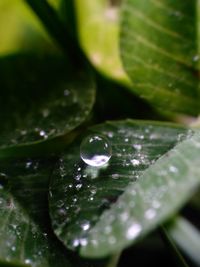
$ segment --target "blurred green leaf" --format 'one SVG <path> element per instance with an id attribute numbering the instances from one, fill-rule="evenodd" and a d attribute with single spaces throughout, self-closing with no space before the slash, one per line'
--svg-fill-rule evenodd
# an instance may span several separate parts
<path id="1" fill-rule="evenodd" d="M 174 241 L 187 256 L 195 263 L 196 263 L 198 267 L 200 264 L 200 249 L 199 251 L 200 245 L 200 234 L 199 230 L 186 219 L 183 218 L 179 216 L 175 218 L 175 219 L 167 228 L 168 233 Z"/>
<path id="2" fill-rule="evenodd" d="M 177 165 L 178 161 L 174 161 L 167 160 L 169 151 L 181 140 L 186 137 L 188 130 L 177 125 L 155 122 L 147 122 L 127 120 L 116 122 L 108 122 L 94 127 L 86 134 L 103 135 L 108 138 L 112 147 L 112 156 L 108 164 L 101 168 L 92 167 L 84 163 L 80 158 L 79 142 L 69 149 L 61 158 L 53 174 L 50 190 L 50 211 L 53 228 L 56 234 L 63 243 L 71 249 L 75 249 L 81 247 L 81 255 L 91 257 L 103 257 L 121 250 L 125 247 L 133 242 L 136 237 L 149 231 L 157 225 L 163 217 L 167 217 L 182 204 L 189 193 L 188 189 L 193 186 L 193 183 L 188 187 L 187 171 L 183 177 L 179 177 L 185 170 L 187 166 L 183 166 L 182 172 Z M 172 195 L 180 191 L 184 194 L 176 198 L 172 204 L 168 198 Z M 163 155 L 166 155 L 157 162 L 151 170 L 150 166 Z M 172 158 L 176 150 L 170 153 Z M 146 179 L 141 176 L 149 175 Z M 195 185 L 199 179 L 195 178 Z M 175 191 L 171 193 L 172 188 Z M 111 205 L 117 201 L 117 204 Z M 160 163 L 161 167 L 157 167 Z M 183 190 L 187 189 L 187 193 Z"/>
<path id="3" fill-rule="evenodd" d="M 93 109 L 95 118 L 98 123 L 107 120 L 113 120 L 120 119 L 120 120 L 129 118 L 149 120 L 161 120 L 163 119 L 148 103 L 137 96 L 133 95 L 130 91 L 124 89 L 119 83 L 111 81 L 110 79 L 106 79 L 102 76 L 98 75 L 96 77 L 96 88 L 97 86 L 96 95 L 96 99 L 95 104 Z M 123 103 L 121 102 L 123 98 Z"/>
<path id="4" fill-rule="evenodd" d="M 95 98 L 95 90 L 93 81 L 89 71 L 85 67 L 85 71 L 79 70 L 71 70 L 63 59 L 55 57 L 28 55 L 18 55 L 5 57 L 0 59 L 0 90 L 1 94 L 0 105 L 1 113 L 0 117 L 1 129 L 0 133 L 1 137 L 0 146 L 0 157 L 21 153 L 19 149 L 15 150 L 16 147 L 20 145 L 20 149 L 25 145 L 25 150 L 28 149 L 28 145 L 32 145 L 40 143 L 56 137 L 63 136 L 81 124 L 88 116 L 92 108 Z"/>
<path id="5" fill-rule="evenodd" d="M 0 0 L 0 34 L 1 38 L 0 47 L 0 54 L 3 55 L 20 51 L 30 50 L 33 51 L 41 50 L 42 51 L 46 50 L 46 49 L 55 51 L 55 47 L 49 37 L 43 29 L 41 25 L 37 19 L 24 2 L 24 0 Z"/>
<path id="6" fill-rule="evenodd" d="M 94 1 L 88 0 L 83 1 L 81 0 L 74 0 L 77 14 L 77 26 L 81 45 L 84 51 L 92 63 L 100 72 L 106 76 L 119 82 L 127 86 L 130 86 L 130 82 L 129 79 L 124 71 L 120 60 L 118 43 L 119 37 L 119 6 L 114 6 L 107 0 L 98 0 Z"/>
<path id="7" fill-rule="evenodd" d="M 163 225 L 158 228 L 162 240 L 169 252 L 170 252 L 171 256 L 173 256 L 174 260 L 175 261 L 177 266 L 182 267 L 189 267 L 185 259 L 179 250 L 175 243 L 171 237 L 168 233 L 167 229 Z"/>
<path id="8" fill-rule="evenodd" d="M 132 90 L 147 100 L 156 107 L 163 111 L 188 114 L 191 115 L 197 115 L 199 111 L 198 87 L 199 83 L 198 73 L 199 67 L 199 57 L 197 31 L 198 15 L 196 1 L 186 1 L 178 0 L 174 1 L 168 0 L 161 1 L 155 0 L 125 0 L 122 5 L 121 38 L 121 53 L 124 66 L 133 84 Z"/>
<path id="9" fill-rule="evenodd" d="M 56 10 L 59 10 L 61 4 L 61 0 L 48 0 L 46 1 L 50 3 L 49 4 L 53 6 Z"/>

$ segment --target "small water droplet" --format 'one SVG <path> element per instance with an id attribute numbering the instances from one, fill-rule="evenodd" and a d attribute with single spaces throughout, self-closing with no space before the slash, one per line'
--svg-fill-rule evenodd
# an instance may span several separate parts
<path id="1" fill-rule="evenodd" d="M 11 224 L 11 226 L 15 231 L 17 229 L 17 225 L 15 224 Z"/>
<path id="2" fill-rule="evenodd" d="M 145 217 L 150 220 L 154 218 L 156 215 L 156 211 L 154 209 L 150 209 L 145 212 Z"/>
<path id="3" fill-rule="evenodd" d="M 40 136 L 46 139 L 48 136 L 44 130 L 41 130 L 39 133 Z"/>
<path id="4" fill-rule="evenodd" d="M 161 205 L 158 201 L 154 200 L 152 203 L 153 208 L 158 209 Z"/>
<path id="5" fill-rule="evenodd" d="M 137 223 L 133 223 L 128 229 L 126 233 L 127 240 L 128 239 L 132 239 L 136 237 L 140 233 L 142 229 L 141 225 Z"/>
<path id="6" fill-rule="evenodd" d="M 71 200 L 75 203 L 77 202 L 77 197 L 75 197 Z"/>
<path id="7" fill-rule="evenodd" d="M 111 146 L 109 142 L 105 137 L 98 135 L 91 135 L 87 137 L 82 141 L 80 149 L 80 154 L 83 161 L 87 164 L 91 166 L 98 167 L 105 165 L 109 160 L 111 157 L 112 149 L 111 151 Z"/>
<path id="8" fill-rule="evenodd" d="M 50 113 L 49 109 L 43 109 L 42 111 L 42 115 L 45 119 L 46 118 L 48 117 Z"/>
<path id="9" fill-rule="evenodd" d="M 144 139 L 144 135 L 140 135 L 139 138 L 139 139 L 143 140 Z"/>
<path id="10" fill-rule="evenodd" d="M 32 161 L 27 161 L 25 165 L 25 166 L 27 169 L 31 167 L 32 163 Z"/>
<path id="11" fill-rule="evenodd" d="M 23 135 L 23 136 L 27 134 L 27 131 L 25 130 L 21 130 L 21 135 Z"/>
<path id="12" fill-rule="evenodd" d="M 155 140 L 159 138 L 159 135 L 155 133 L 152 133 L 149 138 L 151 140 Z"/>
<path id="13" fill-rule="evenodd" d="M 97 193 L 97 188 L 93 186 L 93 187 L 90 188 L 90 192 L 93 196 L 94 195 Z"/>
<path id="14" fill-rule="evenodd" d="M 77 184 L 76 187 L 77 190 L 80 190 L 82 186 L 81 182 L 80 184 Z"/>
<path id="15" fill-rule="evenodd" d="M 88 243 L 87 239 L 85 238 L 81 238 L 79 241 L 81 246 L 86 246 Z"/>
<path id="16" fill-rule="evenodd" d="M 12 251 L 16 251 L 16 247 L 14 246 L 12 246 L 11 249 Z"/>
<path id="17" fill-rule="evenodd" d="M 136 166 L 140 165 L 140 161 L 136 159 L 132 159 L 134 160 L 131 160 L 131 163 L 134 165 L 132 166 Z"/>
<path id="18" fill-rule="evenodd" d="M 109 243 L 111 244 L 115 244 L 116 242 L 116 238 L 114 236 L 110 236 L 108 240 Z"/>
<path id="19" fill-rule="evenodd" d="M 120 219 L 122 222 L 126 222 L 127 221 L 129 217 L 129 213 L 128 212 L 124 212 L 120 214 Z"/>
<path id="20" fill-rule="evenodd" d="M 138 150 L 138 151 L 142 149 L 142 145 L 140 144 L 135 144 L 133 145 L 134 149 Z"/>
<path id="21" fill-rule="evenodd" d="M 178 171 L 178 170 L 175 166 L 171 165 L 169 168 L 170 172 L 175 173 L 179 172 Z"/>
<path id="22" fill-rule="evenodd" d="M 107 234 L 109 234 L 113 231 L 112 230 L 111 226 L 107 225 L 109 226 L 105 226 L 104 232 Z"/>
<path id="23" fill-rule="evenodd" d="M 70 91 L 66 89 L 67 90 L 64 90 L 63 94 L 65 95 L 63 96 L 68 96 L 70 93 Z"/>
<path id="24" fill-rule="evenodd" d="M 78 247 L 80 242 L 79 243 L 79 239 L 74 239 L 72 243 L 73 248 L 74 247 Z"/>
<path id="25" fill-rule="evenodd" d="M 61 216 L 66 216 L 66 210 L 62 208 L 61 207 L 58 211 L 58 214 Z"/>
<path id="26" fill-rule="evenodd" d="M 33 262 L 29 259 L 25 259 L 25 264 L 31 264 Z"/>
<path id="27" fill-rule="evenodd" d="M 195 55 L 193 58 L 194 63 L 195 62 L 199 61 L 199 55 Z"/>
<path id="28" fill-rule="evenodd" d="M 97 239 L 93 239 L 90 241 L 93 246 L 98 246 L 98 240 Z"/>
<path id="29" fill-rule="evenodd" d="M 75 180 L 79 181 L 81 178 L 81 174 L 79 174 L 75 176 Z"/>
<path id="30" fill-rule="evenodd" d="M 119 174 L 112 174 L 112 178 L 114 179 L 118 179 L 119 178 Z"/>
<path id="31" fill-rule="evenodd" d="M 85 221 L 81 224 L 81 228 L 85 231 L 87 231 L 90 227 L 90 222 L 89 221 Z"/>
<path id="32" fill-rule="evenodd" d="M 107 134 L 109 138 L 112 138 L 113 136 L 113 132 L 108 132 L 108 134 Z"/>
<path id="33" fill-rule="evenodd" d="M 185 139 L 185 135 L 183 134 L 178 134 L 177 139 L 178 142 L 180 142 L 184 140 Z"/>

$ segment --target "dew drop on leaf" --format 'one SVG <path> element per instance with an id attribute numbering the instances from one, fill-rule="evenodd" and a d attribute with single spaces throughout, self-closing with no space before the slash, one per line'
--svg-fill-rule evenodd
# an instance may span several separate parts
<path id="1" fill-rule="evenodd" d="M 85 231 L 87 231 L 90 227 L 90 222 L 89 221 L 85 221 L 81 224 L 81 228 Z"/>
<path id="2" fill-rule="evenodd" d="M 136 237 L 141 231 L 142 229 L 141 225 L 137 223 L 133 223 L 128 229 L 126 235 L 127 239 L 132 239 Z"/>
<path id="3" fill-rule="evenodd" d="M 131 162 L 133 165 L 134 166 L 139 166 L 140 165 L 140 161 L 136 159 L 132 159 L 134 160 L 131 160 Z"/>
<path id="4" fill-rule="evenodd" d="M 80 155 L 83 161 L 87 164 L 94 167 L 99 167 L 104 165 L 110 160 L 112 153 L 112 151 L 111 146 L 109 142 L 104 136 L 96 135 L 90 135 L 83 140 L 80 147 Z"/>
<path id="5" fill-rule="evenodd" d="M 31 264 L 33 262 L 29 259 L 25 259 L 25 264 Z"/>
<path id="6" fill-rule="evenodd" d="M 194 63 L 195 62 L 199 61 L 199 55 L 195 55 L 193 58 Z"/>

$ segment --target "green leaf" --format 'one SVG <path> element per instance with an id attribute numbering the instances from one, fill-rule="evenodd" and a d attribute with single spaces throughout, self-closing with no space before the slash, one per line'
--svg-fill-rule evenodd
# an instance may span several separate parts
<path id="1" fill-rule="evenodd" d="M 0 32 L 1 39 L 0 46 L 0 54 L 2 55 L 10 53 L 14 53 L 20 51 L 29 50 L 33 51 L 42 50 L 56 50 L 52 42 L 48 36 L 42 28 L 39 22 L 29 9 L 28 9 L 23 0 L 1 0 L 0 5 L 0 25 L 1 23 Z"/>
<path id="2" fill-rule="evenodd" d="M 1 125 L 0 136 L 0 157 L 4 157 L 24 152 L 20 149 L 24 146 L 24 150 L 28 149 L 28 145 L 41 144 L 39 143 L 63 136 L 81 124 L 88 116 L 92 108 L 95 98 L 95 90 L 93 81 L 90 72 L 85 67 L 85 71 L 79 70 L 74 71 L 67 66 L 64 59 L 47 56 L 23 55 L 5 57 L 0 59 L 0 88 L 1 93 L 0 106 L 1 113 L 0 120 Z M 19 149 L 15 148 L 20 145 Z"/>
<path id="3" fill-rule="evenodd" d="M 160 219 L 160 215 L 155 212 L 157 208 L 159 213 L 162 208 L 166 217 L 172 214 L 170 209 L 175 210 L 176 204 L 172 205 L 169 200 L 162 199 L 164 193 L 171 190 L 173 179 L 165 180 L 161 180 L 155 176 L 148 177 L 149 183 L 145 184 L 145 179 L 141 177 L 146 169 L 147 169 L 159 158 L 164 154 L 168 155 L 168 151 L 187 134 L 188 130 L 180 126 L 166 123 L 125 120 L 127 121 L 109 122 L 92 128 L 87 134 L 97 134 L 107 136 L 112 146 L 112 156 L 108 164 L 100 169 L 86 165 L 80 158 L 80 153 L 79 142 L 76 142 L 61 158 L 53 174 L 50 189 L 50 212 L 54 231 L 60 240 L 71 249 L 75 249 L 81 246 L 81 255 L 91 257 L 103 257 L 121 250 L 134 241 L 134 231 L 127 237 L 126 233 L 132 225 L 135 229 L 135 234 L 137 234 L 149 231 L 157 224 Z M 184 176 L 180 181 L 180 191 L 184 184 L 189 188 Z M 155 206 L 155 210 L 149 207 L 150 203 L 146 201 L 151 197 L 153 197 L 151 204 Z M 173 178 L 175 167 L 171 166 L 170 170 Z M 163 170 L 167 175 L 168 170 L 163 165 Z M 117 205 L 111 205 L 117 201 Z M 154 222 L 153 226 L 150 219 Z M 144 227 L 143 231 L 139 228 Z M 182 199 L 182 196 L 176 200 Z M 143 217 L 147 216 L 149 220 Z M 162 191 L 165 187 L 166 191 Z M 157 199 L 160 195 L 161 199 Z"/>
<path id="4" fill-rule="evenodd" d="M 197 6 L 197 1 L 188 1 L 176 0 L 178 1 L 165 0 L 161 1 L 157 0 L 127 0 L 123 1 L 121 28 L 121 53 L 124 66 L 133 84 L 132 90 L 147 100 L 156 107 L 169 112 L 182 113 L 196 116 L 199 112 L 198 87 L 199 81 L 198 74 L 199 64 L 197 28 L 198 17 Z"/>
<path id="5" fill-rule="evenodd" d="M 139 182 L 129 186 L 125 192 L 112 207 L 108 212 L 105 212 L 94 228 L 90 231 L 86 246 L 81 248 L 81 254 L 85 256 L 98 257 L 108 254 L 127 246 L 131 244 L 148 233 L 161 223 L 174 214 L 191 196 L 197 188 L 200 182 L 199 167 L 200 162 L 199 159 L 200 135 L 198 131 L 191 137 L 177 145 L 174 148 L 161 158 L 141 176 Z M 110 244 L 106 241 L 113 237 L 115 242 Z M 108 233 L 105 230 L 105 225 L 112 230 Z M 126 216 L 126 220 L 122 219 Z"/>
<path id="6" fill-rule="evenodd" d="M 81 0 L 74 0 L 77 14 L 77 26 L 79 33 L 79 37 L 81 45 L 84 51 L 92 63 L 101 73 L 110 78 L 114 79 L 120 83 L 130 87 L 130 81 L 123 69 L 120 58 L 119 53 L 118 41 L 119 39 L 119 7 L 111 5 L 108 0 L 98 0 L 94 1 L 88 0 L 83 1 Z"/>
<path id="7" fill-rule="evenodd" d="M 5 267 L 23 267 L 27 266 L 38 267 L 68 267 L 72 266 L 89 267 L 102 267 L 106 266 L 110 260 L 109 258 L 101 260 L 86 260 L 73 253 L 69 253 L 58 240 L 52 232 L 48 209 L 48 198 L 49 180 L 56 161 L 55 158 L 46 159 L 31 158 L 12 161 L 1 161 L 0 166 L 0 254 L 0 266 Z"/>
<path id="8" fill-rule="evenodd" d="M 29 159 L 27 160 L 23 160 L 11 162 L 1 162 L 0 167 L 1 171 L 0 176 L 0 266 L 11 266 L 56 267 L 71 266 L 66 258 L 66 254 L 61 245 L 53 235 L 49 226 L 48 205 L 48 188 L 49 178 L 51 173 L 54 160 L 33 160 Z"/>

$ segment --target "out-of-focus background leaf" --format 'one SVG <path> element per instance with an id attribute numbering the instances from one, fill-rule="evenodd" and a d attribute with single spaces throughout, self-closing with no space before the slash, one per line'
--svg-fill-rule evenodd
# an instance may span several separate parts
<path id="1" fill-rule="evenodd" d="M 132 82 L 132 90 L 158 108 L 163 112 L 180 113 L 196 116 L 199 112 L 199 103 L 198 90 L 199 80 L 198 76 L 199 64 L 198 36 L 196 28 L 198 23 L 198 6 L 196 1 L 186 1 L 178 0 L 174 1 L 166 0 L 161 1 L 155 0 L 123 0 L 122 5 L 121 33 L 120 37 L 122 61 L 126 71 Z"/>
<path id="2" fill-rule="evenodd" d="M 84 51 L 93 65 L 104 75 L 112 79 L 116 80 L 123 85 L 130 86 L 130 81 L 123 69 L 119 53 L 119 6 L 111 3 L 111 1 L 105 0 L 97 0 L 93 1 L 89 0 L 81 1 L 83 0 L 74 0 L 75 4 L 77 19 L 77 25 L 80 43 Z"/>
<path id="3" fill-rule="evenodd" d="M 41 52 L 45 52 L 47 48 L 50 51 L 59 52 L 37 18 L 31 10 L 27 6 L 23 0 L 1 0 L 0 5 L 0 34 L 1 38 L 0 47 L 0 55 L 6 55 L 11 53 L 15 53 L 19 51 L 30 51 L 38 52 L 38 50 Z"/>
<path id="4" fill-rule="evenodd" d="M 95 100 L 95 87 L 90 70 L 77 69 L 76 74 L 67 64 L 64 59 L 52 56 L 20 55 L 4 57 L 0 59 L 0 91 L 1 95 L 0 104 L 1 113 L 0 118 L 1 127 L 0 156 L 3 157 L 13 153 L 21 153 L 12 149 L 10 151 L 8 147 L 25 144 L 25 145 L 48 140 L 59 136 L 63 136 L 82 123 L 88 116 Z"/>

